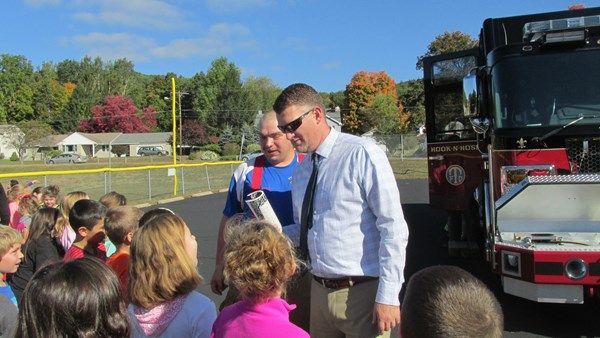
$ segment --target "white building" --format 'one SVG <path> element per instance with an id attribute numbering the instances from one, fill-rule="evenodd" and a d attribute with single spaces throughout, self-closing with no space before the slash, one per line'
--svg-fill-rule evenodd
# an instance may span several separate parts
<path id="1" fill-rule="evenodd" d="M 63 135 L 50 135 L 44 138 L 31 143 L 29 147 L 28 157 L 31 158 L 32 154 L 40 152 L 43 149 L 55 149 L 64 152 L 69 152 L 92 157 L 105 158 L 109 157 L 109 149 L 112 147 L 114 155 L 115 146 L 124 146 L 123 153 L 127 156 L 137 156 L 137 150 L 143 146 L 156 146 L 168 151 L 171 147 L 169 141 L 171 134 L 167 132 L 153 133 L 88 133 L 74 132 L 74 133 Z"/>

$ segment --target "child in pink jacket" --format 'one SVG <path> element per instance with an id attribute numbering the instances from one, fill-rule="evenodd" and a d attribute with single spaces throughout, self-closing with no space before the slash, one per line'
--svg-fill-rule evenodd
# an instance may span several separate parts
<path id="1" fill-rule="evenodd" d="M 254 338 L 275 336 L 286 338 L 308 338 L 309 334 L 289 321 L 289 313 L 295 309 L 295 305 L 291 305 L 281 298 L 288 280 L 293 276 L 297 269 L 296 258 L 291 243 L 281 232 L 267 222 L 254 220 L 233 227 L 227 239 L 224 272 L 226 280 L 240 291 L 242 299 L 235 304 L 225 307 L 217 318 L 212 328 L 211 337 L 218 338 L 230 338 L 239 337 Z"/>

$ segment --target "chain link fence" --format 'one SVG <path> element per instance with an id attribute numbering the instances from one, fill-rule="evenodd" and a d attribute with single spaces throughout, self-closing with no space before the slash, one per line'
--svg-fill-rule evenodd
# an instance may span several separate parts
<path id="1" fill-rule="evenodd" d="M 168 163 L 166 158 L 114 158 L 109 162 L 92 159 L 87 165 L 24 166 L 20 167 L 17 163 L 4 166 L 4 173 L 0 174 L 0 180 L 7 181 L 14 178 L 22 182 L 36 181 L 35 186 L 58 185 L 62 194 L 74 191 L 85 191 L 92 198 L 97 199 L 109 191 L 116 191 L 123 194 L 133 203 L 150 203 L 176 196 L 190 196 L 197 193 L 227 189 L 232 174 L 240 162 L 236 161 L 207 163 L 194 163 L 186 162 L 174 166 Z M 427 178 L 426 145 L 425 135 L 399 135 L 365 136 L 378 144 L 387 154 L 397 179 Z M 177 190 L 174 192 L 175 170 L 177 177 Z M 16 172 L 19 168 L 23 172 Z M 70 169 L 85 168 L 81 170 Z"/>
<path id="2" fill-rule="evenodd" d="M 49 171 L 14 173 L 6 173 L 0 174 L 0 179 L 8 180 L 14 178 L 22 182 L 34 181 L 34 186 L 58 185 L 62 194 L 74 191 L 84 191 L 94 199 L 98 199 L 107 192 L 116 191 L 126 196 L 131 203 L 146 203 L 177 196 L 189 196 L 196 193 L 211 191 L 219 191 L 228 188 L 231 175 L 237 166 L 239 162 L 221 162 L 217 163 L 189 164 L 131 167 L 119 168 L 105 168 L 81 170 Z M 174 195 L 175 172 L 177 176 L 177 188 Z"/>

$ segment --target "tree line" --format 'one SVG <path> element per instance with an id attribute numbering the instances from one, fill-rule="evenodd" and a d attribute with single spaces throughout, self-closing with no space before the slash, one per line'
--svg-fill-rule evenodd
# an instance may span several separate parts
<path id="1" fill-rule="evenodd" d="M 185 77 L 172 73 L 161 75 L 147 75 L 135 71 L 133 62 L 126 59 L 108 61 L 87 56 L 80 60 L 65 60 L 58 63 L 45 62 L 35 70 L 28 58 L 22 55 L 0 54 L 0 123 L 41 130 L 45 133 L 96 132 L 143 132 L 171 130 L 170 78 L 176 77 L 183 121 L 183 143 L 190 145 L 218 143 L 222 138 L 239 140 L 241 134 L 252 134 L 256 112 L 269 110 L 281 89 L 266 77 L 249 77 L 242 82 L 240 68 L 223 57 L 215 59 L 206 71 L 201 71 L 190 77 Z M 358 134 L 373 130 L 381 134 L 413 132 L 424 122 L 423 87 L 421 78 L 397 83 L 385 72 L 357 71 L 344 90 L 321 93 L 328 109 L 340 108 L 345 131 Z M 447 33 L 436 37 L 424 55 L 418 57 L 417 68 L 423 56 L 463 49 L 474 45 L 475 40 L 460 32 Z"/>

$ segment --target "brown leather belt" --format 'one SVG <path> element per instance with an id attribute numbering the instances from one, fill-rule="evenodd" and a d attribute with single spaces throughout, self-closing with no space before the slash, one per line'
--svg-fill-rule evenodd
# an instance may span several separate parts
<path id="1" fill-rule="evenodd" d="M 354 285 L 368 281 L 378 279 L 378 277 L 366 276 L 353 276 L 345 277 L 341 278 L 331 279 L 322 278 L 317 276 L 313 276 L 314 280 L 318 283 L 329 289 L 339 289 L 352 287 Z"/>

